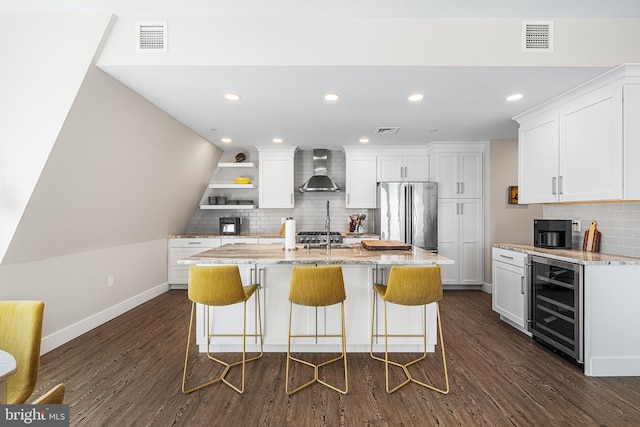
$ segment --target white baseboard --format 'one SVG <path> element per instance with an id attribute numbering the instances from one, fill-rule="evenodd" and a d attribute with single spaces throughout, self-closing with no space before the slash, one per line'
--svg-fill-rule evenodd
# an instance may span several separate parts
<path id="1" fill-rule="evenodd" d="M 41 354 L 44 354 L 68 342 L 93 329 L 136 307 L 141 304 L 169 290 L 169 284 L 165 282 L 119 303 L 71 325 L 42 338 L 41 349 Z"/>
<path id="2" fill-rule="evenodd" d="M 492 294 L 492 284 L 484 282 L 482 286 L 482 291 L 489 294 Z"/>

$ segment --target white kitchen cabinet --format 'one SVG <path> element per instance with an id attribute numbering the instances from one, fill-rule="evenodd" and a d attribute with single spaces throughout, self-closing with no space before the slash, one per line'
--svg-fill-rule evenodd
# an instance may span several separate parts
<path id="1" fill-rule="evenodd" d="M 527 305 L 526 272 L 527 254 L 522 252 L 507 250 L 499 248 L 493 248 L 492 255 L 492 276 L 493 280 L 492 289 L 492 307 L 494 311 L 500 314 L 502 320 L 509 322 L 511 325 L 528 334 L 527 327 L 527 320 L 528 314 Z"/>
<path id="2" fill-rule="evenodd" d="M 378 156 L 377 161 L 377 182 L 406 181 L 425 182 L 429 181 L 429 160 L 428 156 Z"/>
<path id="3" fill-rule="evenodd" d="M 559 150 L 558 114 L 554 112 L 540 116 L 530 121 L 522 123 L 519 130 L 518 155 L 519 159 L 518 172 L 518 201 L 523 204 L 556 202 L 558 198 L 556 189 L 559 166 L 558 156 Z"/>
<path id="4" fill-rule="evenodd" d="M 220 238 L 222 245 L 229 244 L 259 244 L 259 238 L 257 237 L 232 236 L 227 235 Z"/>
<path id="5" fill-rule="evenodd" d="M 438 198 L 483 198 L 483 152 L 437 152 L 431 156 L 434 158 L 434 172 L 432 180 L 438 183 Z"/>
<path id="6" fill-rule="evenodd" d="M 259 208 L 294 208 L 294 155 L 297 147 L 257 147 L 259 154 Z"/>
<path id="7" fill-rule="evenodd" d="M 221 238 L 168 238 L 168 282 L 172 289 L 186 289 L 188 281 L 188 273 L 189 265 L 178 264 L 178 260 L 221 245 Z"/>
<path id="8" fill-rule="evenodd" d="M 574 202 L 612 200 L 637 200 L 640 196 L 640 173 L 636 166 L 640 160 L 640 123 L 634 119 L 640 112 L 640 66 L 627 65 L 618 68 L 536 108 L 513 118 L 520 124 L 519 137 L 519 203 Z"/>
<path id="9" fill-rule="evenodd" d="M 554 111 L 528 121 L 523 121 L 519 133 L 519 199 L 521 203 L 560 202 L 599 200 L 618 200 L 623 198 L 623 186 L 622 87 L 616 84 L 601 88 L 567 103 Z"/>
<path id="10" fill-rule="evenodd" d="M 482 199 L 438 199 L 438 254 L 455 260 L 454 265 L 442 265 L 441 268 L 443 285 L 465 286 L 472 285 L 482 285 L 483 281 L 483 204 Z"/>
<path id="11" fill-rule="evenodd" d="M 346 175 L 345 208 L 376 208 L 376 156 L 360 156 L 352 155 L 346 150 Z"/>

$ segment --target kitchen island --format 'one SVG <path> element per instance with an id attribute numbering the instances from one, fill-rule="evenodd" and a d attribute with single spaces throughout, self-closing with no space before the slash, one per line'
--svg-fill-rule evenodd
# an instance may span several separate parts
<path id="1" fill-rule="evenodd" d="M 347 351 L 352 352 L 369 352 L 371 326 L 371 312 L 374 294 L 372 282 L 385 282 L 392 265 L 430 265 L 453 264 L 452 260 L 416 247 L 406 250 L 366 250 L 360 244 L 348 245 L 333 245 L 330 251 L 323 247 L 306 247 L 300 244 L 293 251 L 285 251 L 282 244 L 255 245 L 251 244 L 230 244 L 207 250 L 180 260 L 179 264 L 194 265 L 238 265 L 244 284 L 259 283 L 261 287 L 261 311 L 263 322 L 264 350 L 272 352 L 286 352 L 289 309 L 288 293 L 293 265 L 342 265 L 346 292 L 345 309 L 347 336 Z M 434 351 L 437 337 L 435 305 L 428 305 L 426 311 L 421 307 L 396 306 L 388 304 L 389 316 L 397 321 L 389 323 L 389 333 L 403 333 L 416 334 L 421 333 L 424 316 L 427 316 L 427 341 L 428 351 Z M 315 308 L 294 306 L 296 318 L 301 319 L 292 333 L 304 333 L 333 334 L 340 330 L 339 305 Z M 211 312 L 213 331 L 230 333 L 229 328 L 234 322 L 239 326 L 234 332 L 241 331 L 242 305 L 215 308 Z M 340 347 L 340 338 L 329 338 L 318 341 L 301 339 L 296 344 L 297 351 L 320 352 L 338 352 Z M 405 338 L 391 341 L 389 351 L 415 352 L 420 350 L 420 338 Z M 197 342 L 201 352 L 206 351 L 207 341 L 204 332 L 206 324 L 205 307 L 197 306 Z M 228 337 L 218 339 L 210 343 L 211 351 L 239 351 L 242 340 Z M 253 319 L 258 306 L 253 302 L 247 305 L 248 319 Z M 382 331 L 382 316 L 375 321 L 375 329 Z M 253 333 L 257 326 L 252 323 L 247 333 Z M 257 349 L 257 342 L 247 346 L 253 350 Z M 221 323 L 224 328 L 216 329 Z"/>

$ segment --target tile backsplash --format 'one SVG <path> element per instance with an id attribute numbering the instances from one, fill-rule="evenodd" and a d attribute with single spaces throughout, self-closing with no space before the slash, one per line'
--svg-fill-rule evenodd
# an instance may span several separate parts
<path id="1" fill-rule="evenodd" d="M 601 233 L 600 252 L 627 256 L 640 257 L 640 202 L 609 202 L 607 203 L 560 204 L 544 204 L 543 213 L 544 219 L 562 219 L 581 220 L 581 231 L 572 233 L 573 249 L 582 249 L 584 234 L 594 219 L 597 223 L 597 228 Z"/>
<path id="2" fill-rule="evenodd" d="M 345 209 L 345 187 L 346 167 L 344 151 L 330 151 L 328 161 L 328 174 L 343 191 L 336 193 L 331 192 L 301 193 L 296 190 L 313 174 L 313 165 L 312 150 L 298 150 L 295 155 L 294 164 L 295 209 L 288 209 L 216 210 L 199 210 L 195 213 L 186 229 L 186 233 L 217 233 L 219 226 L 219 217 L 240 217 L 242 221 L 241 229 L 243 234 L 268 233 L 279 233 L 281 226 L 281 218 L 292 217 L 296 220 L 296 230 L 301 231 L 325 231 L 326 213 L 326 202 L 330 201 L 331 231 L 348 231 L 348 215 L 364 213 L 368 216 L 364 223 L 364 232 L 374 233 L 371 217 L 373 210 L 363 209 Z"/>

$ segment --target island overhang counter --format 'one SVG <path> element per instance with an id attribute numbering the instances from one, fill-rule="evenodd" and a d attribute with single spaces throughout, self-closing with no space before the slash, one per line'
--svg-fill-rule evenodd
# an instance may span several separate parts
<path id="1" fill-rule="evenodd" d="M 390 269 L 393 265 L 430 265 L 453 264 L 453 260 L 416 247 L 406 250 L 367 250 L 359 244 L 334 246 L 329 252 L 325 247 L 307 248 L 300 244 L 295 250 L 285 251 L 282 244 L 255 245 L 251 244 L 228 244 L 179 260 L 179 264 L 194 265 L 238 265 L 244 285 L 258 283 L 261 289 L 261 300 L 260 309 L 263 326 L 264 350 L 268 352 L 286 352 L 289 309 L 288 295 L 293 265 L 342 265 L 346 294 L 345 307 L 347 342 L 347 352 L 368 352 L 372 325 L 371 311 L 374 300 L 373 282 L 385 283 Z M 422 332 L 425 315 L 427 320 L 427 350 L 433 353 L 437 339 L 435 303 L 424 307 L 411 307 L 388 304 L 387 308 L 390 320 L 388 326 L 388 333 L 418 334 Z M 297 322 L 292 333 L 333 334 L 337 332 L 340 324 L 339 305 L 324 307 L 302 307 L 294 305 L 296 319 L 305 319 Z M 210 321 L 213 333 L 236 333 L 242 331 L 242 303 L 230 306 L 216 307 L 210 310 Z M 301 339 L 292 342 L 298 352 L 338 352 L 340 348 L 340 338 L 325 338 L 317 340 Z M 421 352 L 421 339 L 413 338 L 397 338 L 390 341 L 389 352 Z M 205 307 L 198 305 L 196 321 L 196 339 L 201 353 L 207 350 Z M 210 351 L 240 351 L 241 339 L 233 337 L 211 339 L 209 345 Z M 247 304 L 248 335 L 257 331 L 257 324 L 253 320 L 258 307 L 254 297 L 252 302 Z M 373 328 L 380 333 L 383 329 L 383 317 L 378 315 Z M 258 349 L 257 340 L 252 338 L 247 344 L 248 351 Z M 381 343 L 374 342 L 374 351 L 383 350 Z"/>

